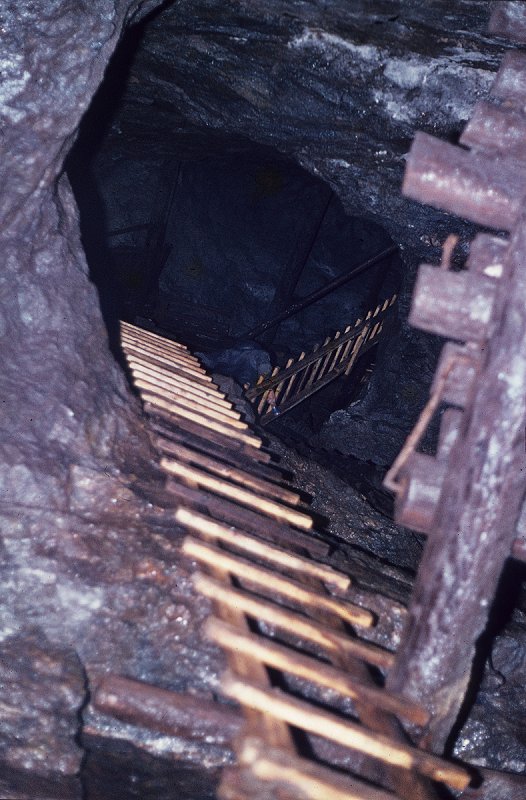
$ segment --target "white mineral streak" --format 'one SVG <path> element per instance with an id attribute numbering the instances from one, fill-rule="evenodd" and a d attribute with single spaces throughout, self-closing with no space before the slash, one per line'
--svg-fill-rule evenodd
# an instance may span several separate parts
<path id="1" fill-rule="evenodd" d="M 307 27 L 301 34 L 292 38 L 287 47 L 300 49 L 302 48 L 331 49 L 336 51 L 349 53 L 366 61 L 379 61 L 383 52 L 377 47 L 370 45 L 358 45 L 339 36 L 322 30 L 312 29 Z"/>
<path id="2" fill-rule="evenodd" d="M 521 354 L 516 354 L 510 360 L 508 368 L 505 372 L 499 372 L 498 377 L 501 382 L 505 384 L 508 397 L 512 402 L 517 402 L 524 403 L 524 397 L 526 385 L 526 379 L 525 368 Z"/>
<path id="3" fill-rule="evenodd" d="M 430 62 L 426 62 L 412 63 L 410 59 L 390 58 L 387 63 L 384 69 L 384 75 L 391 81 L 401 88 L 408 89 L 415 88 L 422 85 L 425 81 L 430 68 Z"/>
<path id="4" fill-rule="evenodd" d="M 375 102 L 380 103 L 384 106 L 390 118 L 398 122 L 413 123 L 415 118 L 415 115 L 410 104 L 404 103 L 399 100 L 385 99 L 385 93 L 379 92 L 374 92 L 375 98 Z"/>
<path id="5" fill-rule="evenodd" d="M 488 276 L 488 277 L 499 278 L 502 276 L 503 270 L 503 265 L 500 263 L 496 264 L 492 264 L 487 266 L 484 270 L 484 274 Z"/>
<path id="6" fill-rule="evenodd" d="M 18 573 L 20 577 L 28 578 L 32 584 L 38 582 L 45 585 L 50 585 L 56 583 L 57 577 L 54 572 L 39 568 L 21 567 Z"/>
<path id="7" fill-rule="evenodd" d="M 327 161 L 330 165 L 335 167 L 339 167 L 343 169 L 347 169 L 351 167 L 352 165 L 348 162 L 342 159 L 328 159 Z"/>
<path id="8" fill-rule="evenodd" d="M 53 425 L 48 435 L 49 441 L 57 441 L 64 445 L 72 444 L 78 434 L 76 428 L 71 428 L 64 424 L 64 420 L 59 419 Z"/>
<path id="9" fill-rule="evenodd" d="M 24 89 L 30 78 L 30 73 L 26 70 L 22 70 L 23 62 L 23 56 L 13 54 L 0 58 L 0 116 L 8 117 L 13 123 L 17 123 L 23 119 L 25 112 L 14 108 L 10 105 L 13 101 Z"/>
<path id="10" fill-rule="evenodd" d="M 76 615 L 77 619 L 86 619 L 90 617 L 91 613 L 100 609 L 103 603 L 104 592 L 101 588 L 83 586 L 79 588 L 69 581 L 62 580 L 58 585 L 56 590 L 59 603 L 63 606 L 65 613 Z"/>
<path id="11" fill-rule="evenodd" d="M 35 286 L 25 286 L 19 290 L 17 297 L 19 309 L 20 318 L 26 326 L 41 329 L 45 327 L 45 322 L 51 312 L 47 299 L 41 290 Z"/>
<path id="12" fill-rule="evenodd" d="M 487 294 L 480 294 L 471 300 L 468 307 L 468 315 L 470 319 L 486 324 L 490 322 L 493 308 L 493 301 L 494 299 L 492 295 L 488 296 Z"/>
<path id="13" fill-rule="evenodd" d="M 419 174 L 419 181 L 422 183 L 428 183 L 433 184 L 438 186 L 442 185 L 443 181 L 441 179 L 439 174 L 434 169 L 430 169 Z"/>

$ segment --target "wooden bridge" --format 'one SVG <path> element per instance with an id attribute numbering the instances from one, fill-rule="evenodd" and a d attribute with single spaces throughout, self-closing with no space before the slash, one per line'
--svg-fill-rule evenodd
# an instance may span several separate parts
<path id="1" fill-rule="evenodd" d="M 435 781 L 463 791 L 471 779 L 467 769 L 410 744 L 401 724 L 426 725 L 428 710 L 383 688 L 383 678 L 395 662 L 395 653 L 383 647 L 381 633 L 402 610 L 398 604 L 371 594 L 366 602 L 349 575 L 328 562 L 328 543 L 313 530 L 313 520 L 299 493 L 286 482 L 262 444 L 184 346 L 127 324 L 122 325 L 122 345 L 135 382 L 140 391 L 155 434 L 167 489 L 178 502 L 173 521 L 188 531 L 182 551 L 196 563 L 195 588 L 211 600 L 213 610 L 204 634 L 224 650 L 228 667 L 221 684 L 223 694 L 240 705 L 244 718 L 241 736 L 233 742 L 238 764 L 224 771 L 219 796 L 226 800 L 437 800 Z M 382 306 L 335 348 L 324 350 L 322 358 L 336 363 L 336 350 L 347 347 L 346 370 L 360 340 L 373 340 L 387 306 Z"/>
<path id="2" fill-rule="evenodd" d="M 302 352 L 297 359 L 289 359 L 284 368 L 275 367 L 269 377 L 260 376 L 255 386 L 247 390 L 246 396 L 254 405 L 257 410 L 260 424 L 265 425 L 288 411 L 339 377 L 349 375 L 360 357 L 378 343 L 388 311 L 395 303 L 397 295 L 393 293 L 391 297 L 368 312 L 365 318 L 361 318 L 332 337 L 328 337 L 309 354 Z"/>

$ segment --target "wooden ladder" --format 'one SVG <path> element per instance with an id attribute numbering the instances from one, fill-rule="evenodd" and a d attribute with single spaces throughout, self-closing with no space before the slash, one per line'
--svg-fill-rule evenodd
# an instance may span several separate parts
<path id="1" fill-rule="evenodd" d="M 313 530 L 313 520 L 299 493 L 290 486 L 261 443 L 190 352 L 180 344 L 122 322 L 122 347 L 155 433 L 168 489 L 179 501 L 174 520 L 189 532 L 182 551 L 196 563 L 195 587 L 212 602 L 213 611 L 206 625 L 205 635 L 225 651 L 228 667 L 220 685 L 224 696 L 240 704 L 245 717 L 241 735 L 233 744 L 238 764 L 224 770 L 220 791 L 221 800 L 432 800 L 437 797 L 433 784 L 436 780 L 460 791 L 471 781 L 467 769 L 412 746 L 401 724 L 424 725 L 430 716 L 424 708 L 386 691 L 374 674 L 385 676 L 395 657 L 375 640 L 375 630 L 387 621 L 366 607 L 348 575 L 326 562 L 330 545 Z M 338 758 L 331 764 L 331 754 L 336 747 Z M 383 597 L 382 608 L 390 606 Z"/>
<path id="2" fill-rule="evenodd" d="M 349 375 L 361 355 L 378 343 L 388 310 L 394 305 L 397 295 L 395 294 L 369 311 L 365 317 L 357 319 L 355 323 L 338 332 L 332 337 L 327 337 L 321 345 L 316 345 L 310 354 L 302 352 L 297 359 L 289 359 L 284 368 L 275 367 L 269 377 L 260 376 L 255 386 L 247 390 L 246 397 L 255 405 L 260 424 L 265 425 L 288 411 L 339 377 Z"/>

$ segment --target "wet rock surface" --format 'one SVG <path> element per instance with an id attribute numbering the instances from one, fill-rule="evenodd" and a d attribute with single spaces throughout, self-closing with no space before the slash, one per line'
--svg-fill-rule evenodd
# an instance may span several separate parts
<path id="1" fill-rule="evenodd" d="M 209 610 L 206 602 L 196 597 L 191 581 L 191 565 L 180 557 L 182 534 L 169 520 L 169 513 L 163 520 L 156 519 L 155 510 L 146 508 L 141 518 L 117 517 L 102 524 L 100 519 L 91 522 L 73 516 L 54 518 L 54 529 L 51 534 L 44 514 L 37 521 L 26 514 L 11 522 L 13 536 L 4 531 L 3 540 L 5 551 L 1 569 L 2 584 L 9 593 L 9 600 L 2 604 L 2 631 L 16 631 L 21 620 L 30 620 L 39 625 L 51 642 L 63 642 L 78 654 L 90 683 L 103 673 L 116 673 L 147 681 L 168 689 L 209 693 L 216 689 L 220 660 L 216 649 L 201 642 L 200 627 Z"/>
<path id="2" fill-rule="evenodd" d="M 119 800 L 199 800 L 215 800 L 220 774 L 219 768 L 204 768 L 190 762 L 186 763 L 149 754 L 126 741 L 111 740 L 90 736 L 83 739 L 87 754 L 82 776 L 82 781 L 86 795 L 89 800 L 108 800 L 112 798 Z"/>
<path id="3" fill-rule="evenodd" d="M 455 755 L 479 766 L 526 775 L 526 737 L 524 731 L 524 681 L 526 673 L 526 603 L 523 610 L 517 609 L 503 632 L 494 641 L 475 703 L 456 743 Z"/>

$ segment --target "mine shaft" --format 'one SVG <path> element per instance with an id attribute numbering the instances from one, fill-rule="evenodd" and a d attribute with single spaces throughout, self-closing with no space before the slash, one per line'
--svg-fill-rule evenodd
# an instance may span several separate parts
<path id="1" fill-rule="evenodd" d="M 56 0 L 5 3 L 1 18 L 2 203 L 0 513 L 1 519 L 0 798 L 34 800 L 526 800 L 525 682 L 526 670 L 526 360 L 524 182 L 526 175 L 526 2 L 467 0 L 240 3 L 95 0 L 88 5 Z"/>

